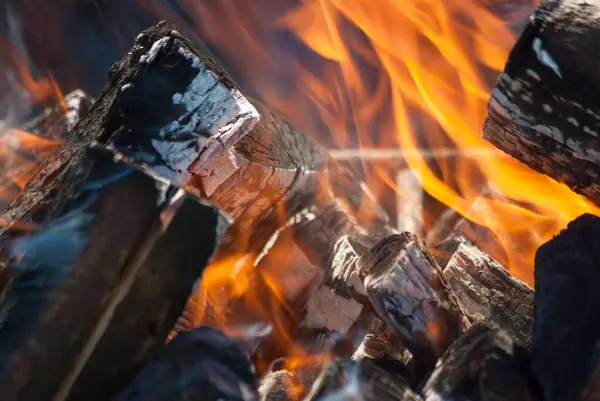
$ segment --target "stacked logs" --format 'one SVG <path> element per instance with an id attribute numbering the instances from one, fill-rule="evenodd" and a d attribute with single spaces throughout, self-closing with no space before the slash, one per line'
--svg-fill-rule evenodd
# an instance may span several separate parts
<path id="1" fill-rule="evenodd" d="M 537 251 L 535 281 L 537 293 L 513 277 L 496 261 L 462 238 L 452 238 L 431 250 L 410 232 L 397 233 L 362 184 L 283 118 L 242 93 L 217 62 L 166 22 L 140 33 L 127 57 L 112 68 L 106 88 L 74 128 L 62 134 L 64 145 L 44 162 L 0 221 L 0 388 L 6 400 L 188 400 L 333 400 L 591 400 L 600 399 L 598 347 L 600 331 L 592 316 L 599 305 L 592 289 L 600 256 L 600 219 L 586 214 Z M 182 311 L 195 283 L 210 260 L 214 265 L 232 255 L 242 255 L 256 273 L 250 285 L 259 302 L 272 308 L 278 325 L 256 335 L 227 335 L 206 325 L 234 315 L 250 329 L 270 322 L 234 298 L 226 311 L 206 311 L 200 322 Z M 259 370 L 258 359 L 286 357 L 282 329 L 290 340 L 311 352 L 328 354 L 336 360 L 294 370 L 278 369 Z M 181 331 L 171 342 L 163 345 L 174 325 Z M 229 224 L 224 234 L 219 233 L 224 220 Z"/>

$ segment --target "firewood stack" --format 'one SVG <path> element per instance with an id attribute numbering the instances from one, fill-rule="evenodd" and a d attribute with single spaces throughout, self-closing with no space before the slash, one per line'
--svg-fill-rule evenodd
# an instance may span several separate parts
<path id="1" fill-rule="evenodd" d="M 3 400 L 336 400 L 503 400 L 510 401 L 600 400 L 600 321 L 595 316 L 600 304 L 595 288 L 600 272 L 600 218 L 585 214 L 538 250 L 535 262 L 535 291 L 515 278 L 499 263 L 463 238 L 451 238 L 431 249 L 411 232 L 397 232 L 362 184 L 283 118 L 244 94 L 214 58 L 201 51 L 172 25 L 164 21 L 139 35 L 127 56 L 110 70 L 106 88 L 75 126 L 58 124 L 62 147 L 48 156 L 0 220 L 0 391 Z M 595 67 L 581 59 L 598 48 L 577 40 L 597 36 L 581 29 L 600 26 L 600 8 L 584 1 L 550 1 L 543 2 L 515 49 L 493 95 L 485 135 L 508 152 L 527 161 L 533 151 L 544 150 L 543 171 L 566 181 L 594 200 L 593 179 L 585 185 L 565 178 L 566 166 L 582 165 L 581 151 L 586 154 L 584 170 L 569 169 L 570 174 L 593 174 L 593 140 L 574 150 L 567 135 L 563 144 L 543 130 L 566 132 L 569 116 L 576 111 L 581 131 L 574 139 L 593 129 Z M 191 294 L 208 263 L 216 265 L 236 254 L 256 273 L 248 286 L 257 299 L 230 299 L 226 310 L 208 310 L 200 317 L 191 312 Z M 282 337 L 310 353 L 328 356 L 296 368 L 284 362 L 289 346 Z M 510 93 L 528 88 L 540 96 L 553 97 L 553 113 L 544 114 L 543 100 L 525 101 L 526 93 Z M 228 335 L 211 326 L 225 320 L 242 329 Z M 550 56 L 580 58 L 571 71 Z M 266 317 L 247 305 L 259 303 L 274 316 Z M 174 328 L 178 334 L 165 345 Z"/>

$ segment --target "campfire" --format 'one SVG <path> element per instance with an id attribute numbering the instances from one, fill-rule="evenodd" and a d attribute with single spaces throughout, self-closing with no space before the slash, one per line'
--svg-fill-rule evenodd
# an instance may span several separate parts
<path id="1" fill-rule="evenodd" d="M 288 56 L 269 53 L 257 40 L 266 21 L 236 2 L 180 1 L 186 16 L 203 16 L 203 44 L 178 14 L 161 10 L 175 22 L 162 21 L 138 34 L 126 56 L 111 67 L 103 90 L 91 96 L 80 89 L 63 95 L 55 78 L 35 79 L 23 59 L 16 58 L 16 81 L 36 104 L 36 117 L 0 128 L 0 161 L 6 173 L 1 186 L 0 251 L 0 391 L 3 400 L 210 400 L 587 401 L 600 400 L 600 320 L 596 318 L 600 259 L 600 141 L 598 26 L 600 3 L 575 0 L 546 0 L 519 24 L 508 27 L 498 15 L 508 18 L 510 7 L 416 0 L 399 5 L 392 1 L 325 0 L 297 3 L 273 24 L 292 33 L 315 63 L 289 65 L 297 86 L 269 83 L 276 68 L 288 67 Z M 231 49 L 229 56 L 218 57 L 208 50 Z M 510 29 L 521 32 L 515 45 Z"/>

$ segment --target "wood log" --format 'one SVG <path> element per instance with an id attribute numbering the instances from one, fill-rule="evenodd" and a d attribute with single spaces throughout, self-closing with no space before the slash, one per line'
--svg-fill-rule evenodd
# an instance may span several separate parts
<path id="1" fill-rule="evenodd" d="M 146 132 L 145 138 L 153 138 L 156 134 L 153 126 L 128 127 L 129 121 L 142 121 L 136 113 L 148 112 L 139 103 L 138 98 L 156 98 L 155 94 L 143 92 L 151 85 L 128 85 L 137 78 L 120 79 L 112 86 L 127 86 L 127 91 L 117 95 L 118 100 L 110 101 L 118 111 L 101 129 L 100 142 L 108 144 L 128 162 L 184 188 L 194 195 L 208 196 L 211 201 L 226 211 L 235 222 L 227 230 L 221 247 L 215 258 L 217 265 L 221 255 L 225 257 L 236 254 L 254 255 L 257 270 L 274 278 L 278 272 L 268 266 L 279 266 L 280 262 L 272 263 L 276 248 L 285 248 L 298 258 L 289 263 L 284 275 L 291 277 L 296 272 L 304 276 L 299 282 L 282 278 L 278 282 L 284 286 L 282 293 L 289 299 L 295 299 L 310 283 L 318 296 L 311 297 L 307 310 L 311 311 L 303 322 L 305 329 L 312 330 L 316 322 L 323 321 L 323 313 L 331 315 L 331 307 L 346 305 L 349 318 L 325 323 L 325 328 L 330 332 L 345 333 L 360 313 L 361 307 L 352 299 L 335 295 L 315 281 L 316 261 L 307 261 L 305 247 L 301 249 L 299 242 L 315 233 L 303 227 L 306 220 L 328 220 L 332 214 L 330 206 L 335 204 L 338 212 L 345 211 L 344 217 L 353 221 L 355 216 L 368 227 L 375 226 L 381 231 L 386 231 L 389 220 L 367 193 L 348 172 L 330 160 L 325 152 L 291 126 L 287 121 L 256 102 L 252 102 L 260 119 L 235 146 L 204 164 L 200 163 L 181 171 L 174 172 L 168 162 L 144 153 L 150 145 L 133 146 L 119 137 L 129 131 Z M 176 64 L 170 58 L 177 58 L 180 46 L 191 49 L 189 42 L 169 26 L 164 24 L 146 31 L 143 44 L 163 40 L 174 44 L 157 46 L 154 64 Z M 334 234 L 320 235 L 321 249 L 332 247 L 343 232 L 327 228 Z M 179 326 L 183 328 L 197 325 L 192 313 L 188 313 Z M 362 217 L 360 210 L 367 205 L 371 215 Z M 315 217 L 310 219 L 297 216 L 311 212 Z M 196 118 L 202 119 L 205 111 L 200 110 Z M 271 292 L 263 284 L 260 291 Z M 107 129 L 109 125 L 117 130 Z"/>
<path id="2" fill-rule="evenodd" d="M 94 103 L 94 98 L 81 90 L 76 90 L 65 95 L 60 104 L 45 109 L 36 117 L 26 123 L 20 128 L 25 131 L 34 134 L 39 137 L 55 141 L 62 141 L 75 126 L 82 116 L 88 112 Z"/>
<path id="3" fill-rule="evenodd" d="M 359 186 L 348 171 L 336 165 L 321 148 L 298 131 L 286 120 L 255 100 L 248 99 L 235 85 L 217 62 L 207 53 L 202 51 L 166 21 L 141 33 L 127 57 L 112 68 L 108 84 L 92 111 L 92 115 L 103 109 L 105 118 L 98 124 L 93 117 L 80 124 L 80 132 L 110 146 L 127 158 L 173 184 L 201 197 L 207 197 L 236 220 L 244 212 L 247 221 L 252 209 L 256 218 L 287 193 L 301 189 L 308 184 L 307 191 L 311 191 L 310 180 L 301 180 L 303 175 L 326 171 L 330 173 L 333 193 L 356 211 L 365 204 L 372 208 L 371 220 L 389 222 L 374 200 Z"/>
<path id="4" fill-rule="evenodd" d="M 249 361 L 238 345 L 218 330 L 208 327 L 200 327 L 191 331 L 181 333 L 161 350 L 142 370 L 116 401 L 173 401 L 196 400 L 216 401 L 220 400 L 243 401 L 254 401 L 258 399 L 256 378 Z"/>
<path id="5" fill-rule="evenodd" d="M 600 322 L 597 318 L 597 312 L 600 305 L 600 295 L 595 287 L 600 279 L 600 241 L 600 218 L 590 215 L 582 215 L 568 225 L 566 229 L 538 249 L 535 260 L 535 287 L 534 316 L 532 334 L 532 369 L 543 390 L 544 401 L 581 399 L 587 385 L 589 389 L 586 398 L 593 399 L 592 388 L 596 386 L 597 380 L 593 373 L 600 360 L 598 349 L 600 338 Z"/>
<path id="6" fill-rule="evenodd" d="M 499 148 L 536 170 L 564 183 L 600 206 L 600 114 L 595 111 L 599 108 L 600 78 L 597 67 L 598 53 L 600 10 L 598 2 L 579 0 L 545 0 L 533 14 L 531 20 L 515 46 L 491 96 L 488 108 L 489 114 L 484 127 L 483 137 Z"/>
<path id="7" fill-rule="evenodd" d="M 325 367 L 313 385 L 304 401 L 312 401 L 338 399 L 359 399 L 367 401 L 385 401 L 389 400 L 400 401 L 418 401 L 422 398 L 413 391 L 400 374 L 381 367 L 378 360 L 370 359 L 364 359 L 359 361 L 347 360 L 336 360 Z"/>
<path id="8" fill-rule="evenodd" d="M 83 114 L 88 110 L 93 100 L 83 92 L 78 90 L 65 95 L 64 104 L 44 109 L 41 115 L 23 124 L 20 129 L 10 130 L 2 134 L 0 141 L 0 170 L 5 173 L 0 180 L 0 210 L 5 210 L 15 198 L 29 180 L 41 162 L 51 155 L 57 148 Z"/>
<path id="9" fill-rule="evenodd" d="M 258 390 L 261 401 L 292 401 L 300 399 L 301 385 L 297 376 L 294 372 L 286 370 L 276 370 L 278 371 L 269 372 L 261 379 Z"/>
<path id="10" fill-rule="evenodd" d="M 433 257 L 424 247 L 415 236 L 408 232 L 387 237 L 381 241 L 366 254 L 361 261 L 360 273 L 364 280 L 367 295 L 378 314 L 385 319 L 421 366 L 431 368 L 446 349 L 469 325 L 459 301 L 443 278 L 442 271 Z"/>
<path id="11" fill-rule="evenodd" d="M 176 189 L 160 183 L 122 163 L 115 162 L 112 155 L 96 149 L 66 147 L 46 161 L 1 220 L 0 247 L 3 262 L 2 267 L 0 345 L 0 387 L 5 400 L 26 400 L 105 399 L 120 389 L 132 377 L 154 350 L 164 342 L 191 291 L 194 280 L 199 277 L 214 249 L 217 210 L 186 196 L 175 198 Z"/>
<path id="12" fill-rule="evenodd" d="M 507 334 L 500 330 L 493 330 L 481 323 L 476 323 L 470 329 L 454 342 L 442 357 L 423 388 L 422 393 L 426 401 L 451 400 L 467 400 L 532 401 L 538 399 L 534 385 L 528 370 L 528 359 L 526 351 L 515 344 Z"/>
<path id="13" fill-rule="evenodd" d="M 443 276 L 450 287 L 460 300 L 467 314 L 471 321 L 483 321 L 493 328 L 498 328 L 507 332 L 512 339 L 530 348 L 534 293 L 533 290 L 524 283 L 514 277 L 499 263 L 464 238 L 459 237 L 447 240 L 437 247 L 436 258 L 443 268 Z"/>

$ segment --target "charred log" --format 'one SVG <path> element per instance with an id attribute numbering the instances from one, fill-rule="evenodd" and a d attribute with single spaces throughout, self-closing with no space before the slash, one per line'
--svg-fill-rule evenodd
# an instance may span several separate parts
<path id="1" fill-rule="evenodd" d="M 477 323 L 470 329 L 454 342 L 442 357 L 422 390 L 425 400 L 471 400 L 530 401 L 537 400 L 536 391 L 528 370 L 529 363 L 526 351 L 515 344 L 507 334 L 499 330 L 493 330 L 481 323 Z"/>
<path id="2" fill-rule="evenodd" d="M 256 378 L 249 361 L 238 345 L 218 330 L 208 327 L 200 327 L 191 331 L 181 333 L 161 350 L 143 369 L 121 395 L 116 400 L 121 401 L 171 401 L 196 400 L 216 401 L 220 400 L 243 401 L 253 401 L 258 399 Z"/>
<path id="3" fill-rule="evenodd" d="M 336 399 L 359 399 L 367 401 L 418 401 L 422 399 L 414 392 L 399 373 L 381 367 L 378 360 L 370 359 L 364 359 L 359 361 L 347 360 L 336 360 L 325 367 L 313 385 L 305 401 L 312 401 Z"/>
<path id="4" fill-rule="evenodd" d="M 99 150 L 67 146 L 46 161 L 1 220 L 0 248 L 3 262 L 1 296 L 0 358 L 2 362 L 0 388 L 5 400 L 76 399 L 106 399 L 128 381 L 157 347 L 163 343 L 190 293 L 194 280 L 199 277 L 214 248 L 217 211 L 190 198 L 175 198 L 176 189 L 160 183 L 122 163 L 115 162 L 112 155 Z"/>
<path id="5" fill-rule="evenodd" d="M 488 106 L 489 115 L 486 121 L 483 134 L 484 138 L 534 169 L 564 183 L 600 206 L 600 115 L 595 111 L 599 108 L 600 78 L 597 65 L 600 34 L 598 27 L 600 9 L 597 3 L 578 0 L 559 1 L 545 0 L 533 14 L 531 20 L 512 51 L 504 71 L 499 78 Z"/>
<path id="6" fill-rule="evenodd" d="M 534 292 L 526 284 L 515 278 L 501 265 L 491 257 L 480 250 L 462 237 L 445 241 L 437 248 L 441 252 L 437 255 L 437 259 L 444 268 L 443 276 L 450 287 L 460 300 L 471 321 L 483 321 L 491 327 L 504 330 L 515 340 L 521 344 L 529 347 L 531 342 L 531 332 Z"/>
<path id="7" fill-rule="evenodd" d="M 567 228 L 556 237 L 540 247 L 536 255 L 535 266 L 535 288 L 534 317 L 532 335 L 532 368 L 543 390 L 545 401 L 580 399 L 588 382 L 589 393 L 585 396 L 593 399 L 599 395 L 591 393 L 597 379 L 593 372 L 599 361 L 598 344 L 600 340 L 600 322 L 597 317 L 597 312 L 600 305 L 600 294 L 597 290 L 597 284 L 600 279 L 600 241 L 600 218 L 590 215 L 583 215 L 569 224 Z"/>
<path id="8" fill-rule="evenodd" d="M 414 356 L 419 364 L 426 367 L 432 367 L 449 345 L 465 330 L 469 323 L 464 315 L 460 303 L 443 277 L 441 269 L 432 256 L 411 233 L 403 233 L 385 238 L 369 251 L 361 261 L 361 270 L 368 297 L 378 314 L 389 323 L 403 343 Z"/>

